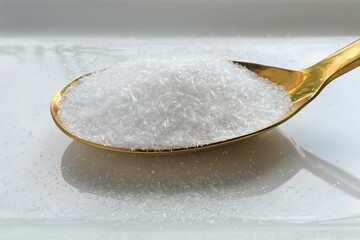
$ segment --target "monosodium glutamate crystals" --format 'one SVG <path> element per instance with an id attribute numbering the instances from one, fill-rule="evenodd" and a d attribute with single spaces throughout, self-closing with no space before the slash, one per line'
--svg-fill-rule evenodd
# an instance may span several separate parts
<path id="1" fill-rule="evenodd" d="M 183 58 L 171 58 L 169 59 L 148 59 L 134 60 L 120 63 L 109 68 L 80 79 L 64 93 L 60 105 L 59 116 L 65 128 L 74 135 L 86 140 L 109 146 L 132 149 L 169 149 L 199 146 L 240 136 L 263 128 L 272 124 L 282 117 L 292 105 L 289 95 L 283 88 L 261 77 L 246 69 L 224 60 Z"/>

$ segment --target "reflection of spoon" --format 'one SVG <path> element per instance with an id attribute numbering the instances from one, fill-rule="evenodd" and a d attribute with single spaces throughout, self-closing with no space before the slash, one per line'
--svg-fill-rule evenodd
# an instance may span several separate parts
<path id="1" fill-rule="evenodd" d="M 164 195 L 168 196 L 174 194 L 189 192 L 203 193 L 213 198 L 232 197 L 243 198 L 262 194 L 272 191 L 287 181 L 302 168 L 307 168 L 316 175 L 328 182 L 334 184 L 342 190 L 360 198 L 359 180 L 314 156 L 305 152 L 290 139 L 276 129 L 263 134 L 235 143 L 203 151 L 172 155 L 136 155 L 125 153 L 113 153 L 84 145 L 75 141 L 71 143 L 65 152 L 62 159 L 62 173 L 65 180 L 70 184 L 82 191 L 113 197 L 119 197 L 129 195 L 157 193 L 157 196 Z M 340 185 L 335 183 L 340 181 Z"/>
<path id="2" fill-rule="evenodd" d="M 314 99 L 327 84 L 336 78 L 360 65 L 360 39 L 328 57 L 311 67 L 303 70 L 296 71 L 262 65 L 258 64 L 234 61 L 234 63 L 244 66 L 259 75 L 268 79 L 273 82 L 283 86 L 290 96 L 293 104 L 291 108 L 285 116 L 280 120 L 272 125 L 258 131 L 234 138 L 201 146 L 196 146 L 188 148 L 171 149 L 155 150 L 151 149 L 143 150 L 133 150 L 106 146 L 79 138 L 66 130 L 62 123 L 58 114 L 59 106 L 63 93 L 75 82 L 85 76 L 91 75 L 92 73 L 87 74 L 73 81 L 67 85 L 56 95 L 51 104 L 51 113 L 54 120 L 58 127 L 67 135 L 83 143 L 100 148 L 114 151 L 125 152 L 150 153 L 188 151 L 188 150 L 204 148 L 227 143 L 235 141 L 259 134 L 275 127 L 289 119 L 302 109 L 306 105 Z"/>

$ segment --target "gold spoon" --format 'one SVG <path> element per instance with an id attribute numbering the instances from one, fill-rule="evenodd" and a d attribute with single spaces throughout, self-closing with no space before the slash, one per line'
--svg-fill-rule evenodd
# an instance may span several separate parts
<path id="1" fill-rule="evenodd" d="M 120 152 L 143 153 L 162 153 L 179 152 L 203 149 L 228 143 L 241 140 L 267 131 L 279 125 L 292 117 L 316 97 L 326 85 L 336 78 L 359 66 L 360 64 L 360 40 L 358 40 L 333 54 L 316 64 L 308 68 L 301 70 L 290 70 L 247 62 L 231 61 L 234 63 L 245 67 L 259 75 L 271 81 L 284 87 L 289 94 L 293 105 L 283 118 L 270 126 L 254 132 L 234 138 L 199 146 L 184 148 L 168 149 L 156 150 L 152 149 L 144 150 L 139 149 L 135 150 L 106 146 L 80 138 L 67 131 L 63 125 L 58 114 L 59 106 L 62 96 L 67 89 L 75 82 L 84 77 L 94 73 L 89 73 L 74 80 L 67 85 L 57 93 L 51 103 L 51 115 L 56 124 L 65 134 L 78 141 L 89 145 L 103 149 Z"/>

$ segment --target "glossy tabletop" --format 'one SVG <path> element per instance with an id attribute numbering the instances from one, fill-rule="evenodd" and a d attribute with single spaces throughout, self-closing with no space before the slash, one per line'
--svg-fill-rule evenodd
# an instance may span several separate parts
<path id="1" fill-rule="evenodd" d="M 277 239 L 285 239 L 289 236 L 305 237 L 312 234 L 321 237 L 351 239 L 360 233 L 360 126 L 360 109 L 357 105 L 360 101 L 360 69 L 356 69 L 334 81 L 312 102 L 296 116 L 272 131 L 222 147 L 196 152 L 173 155 L 150 156 L 111 152 L 91 147 L 74 141 L 61 132 L 52 121 L 49 110 L 50 101 L 57 91 L 70 81 L 88 72 L 103 68 L 115 63 L 145 56 L 190 55 L 213 56 L 225 59 L 253 62 L 293 69 L 301 69 L 312 65 L 335 51 L 357 39 L 357 37 L 307 38 L 123 38 L 116 39 L 72 38 L 17 38 L 0 38 L 0 122 L 0 232 L 4 237 L 21 236 L 35 239 L 40 234 L 62 239 L 70 232 L 75 239 L 90 239 L 105 235 L 109 238 L 117 236 L 142 239 L 169 237 L 182 239 L 189 235 L 199 238 L 239 237 Z M 276 233 L 268 234 L 269 229 L 277 229 Z"/>

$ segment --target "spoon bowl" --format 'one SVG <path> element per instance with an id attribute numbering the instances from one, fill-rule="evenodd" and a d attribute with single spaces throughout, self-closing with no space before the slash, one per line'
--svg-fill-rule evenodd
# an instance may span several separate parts
<path id="1" fill-rule="evenodd" d="M 236 61 L 232 61 L 234 64 L 243 66 L 257 74 L 283 87 L 289 94 L 292 102 L 292 106 L 286 114 L 278 121 L 262 129 L 248 134 L 225 140 L 204 145 L 185 148 L 167 149 L 138 149 L 132 150 L 130 149 L 107 146 L 92 142 L 78 137 L 66 130 L 58 114 L 60 102 L 63 95 L 69 87 L 82 78 L 103 70 L 96 71 L 82 76 L 71 82 L 58 92 L 51 103 L 51 114 L 53 119 L 56 124 L 65 134 L 78 141 L 96 147 L 112 151 L 136 153 L 171 153 L 198 150 L 221 145 L 244 139 L 267 131 L 277 126 L 286 121 L 296 114 L 316 97 L 326 85 L 336 78 L 357 67 L 360 65 L 360 40 L 358 40 L 333 54 L 316 64 L 308 68 L 301 70 L 292 70 L 269 66 L 253 63 Z"/>

